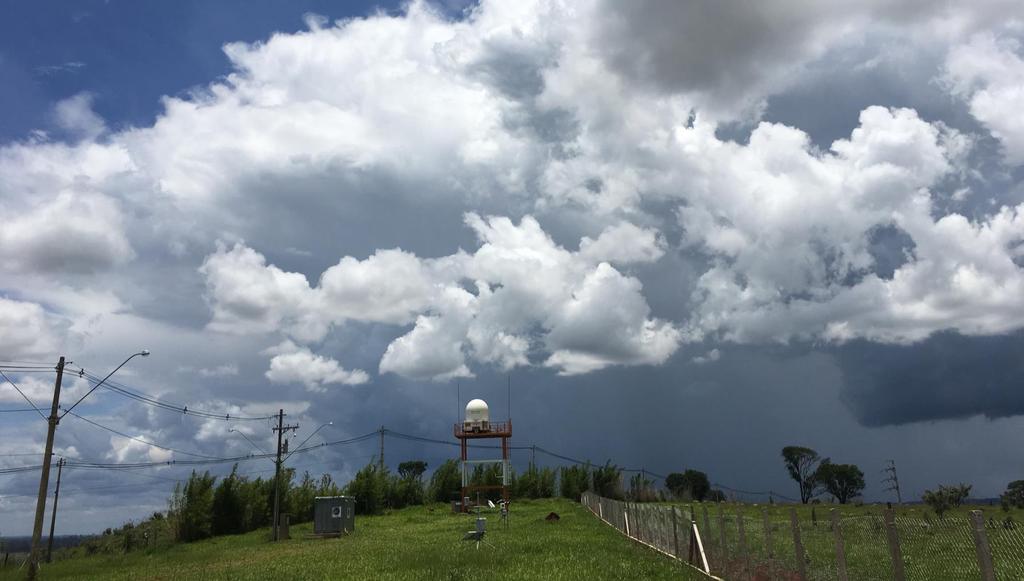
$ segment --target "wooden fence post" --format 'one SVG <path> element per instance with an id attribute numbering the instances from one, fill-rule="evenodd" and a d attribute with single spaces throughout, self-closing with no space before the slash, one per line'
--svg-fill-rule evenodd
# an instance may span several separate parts
<path id="1" fill-rule="evenodd" d="M 678 530 L 678 508 L 674 506 L 672 508 L 672 525 L 674 545 L 674 554 L 677 559 L 681 558 L 680 553 L 680 548 Z"/>
<path id="2" fill-rule="evenodd" d="M 848 581 L 845 547 L 841 529 L 840 521 L 837 509 L 830 509 L 830 515 L 834 538 L 836 562 L 838 581 Z"/>
<path id="3" fill-rule="evenodd" d="M 710 546 L 711 540 L 710 521 L 709 512 L 706 504 L 702 503 L 702 507 L 704 526 L 705 531 L 702 536 L 707 542 Z"/>
<path id="4" fill-rule="evenodd" d="M 736 516 L 738 529 L 738 539 L 740 554 L 742 560 L 746 571 L 746 577 L 751 579 L 752 573 L 749 555 L 747 550 L 746 541 L 744 521 L 741 510 L 738 507 Z"/>
<path id="5" fill-rule="evenodd" d="M 978 561 L 982 581 L 995 581 L 995 576 L 993 562 L 985 528 L 984 518 L 981 510 L 972 510 L 970 514 Z"/>
<path id="6" fill-rule="evenodd" d="M 884 518 L 892 563 L 892 571 L 894 581 L 906 581 L 904 563 L 902 558 L 898 535 L 896 530 L 894 512 L 890 509 L 884 510 Z"/>
<path id="7" fill-rule="evenodd" d="M 794 548 L 797 565 L 798 581 L 807 581 L 806 568 L 806 557 L 802 543 L 798 517 L 796 508 L 790 507 L 790 516 L 792 532 L 794 543 Z"/>
<path id="8" fill-rule="evenodd" d="M 688 546 L 693 545 L 694 541 L 694 527 L 697 517 L 693 504 L 690 504 L 686 521 L 687 533 L 686 537 Z"/>
<path id="9" fill-rule="evenodd" d="M 727 553 L 727 544 L 725 528 L 726 525 L 724 509 L 721 503 L 719 505 L 719 513 L 718 518 L 719 522 L 720 542 L 720 546 L 723 558 L 724 558 Z"/>

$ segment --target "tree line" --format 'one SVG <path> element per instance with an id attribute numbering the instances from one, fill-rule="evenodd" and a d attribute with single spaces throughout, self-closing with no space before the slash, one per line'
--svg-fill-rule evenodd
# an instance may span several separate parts
<path id="1" fill-rule="evenodd" d="M 345 486 L 338 485 L 328 473 L 316 478 L 306 471 L 298 481 L 294 469 L 283 469 L 281 475 L 281 513 L 290 515 L 291 523 L 304 523 L 313 520 L 314 499 L 319 496 L 354 496 L 357 515 L 378 514 L 389 509 L 399 509 L 409 506 L 458 500 L 461 494 L 462 477 L 459 460 L 450 459 L 436 468 L 429 479 L 424 479 L 429 464 L 418 459 L 400 463 L 395 472 L 373 460 L 361 468 Z M 170 499 L 167 519 L 176 539 L 187 542 L 224 534 L 236 534 L 270 526 L 274 499 L 274 478 L 250 478 L 237 472 L 237 465 L 229 475 L 219 479 L 208 472 L 193 472 L 186 482 L 177 484 Z M 633 475 L 624 488 L 622 468 L 608 462 L 603 465 L 577 465 L 558 468 L 540 467 L 532 463 L 521 473 L 511 472 L 510 495 L 513 499 L 533 499 L 559 497 L 576 500 L 587 490 L 608 498 L 647 501 L 667 500 L 666 491 L 656 489 L 653 482 L 642 474 Z M 724 499 L 722 492 L 712 490 L 706 474 L 695 470 L 669 474 L 666 484 L 667 494 L 676 498 L 689 500 Z M 499 486 L 502 482 L 502 465 L 474 465 L 469 484 L 476 486 Z M 500 498 L 500 489 L 481 492 L 481 499 L 496 500 Z"/>
<path id="2" fill-rule="evenodd" d="M 841 504 L 845 504 L 861 496 L 865 487 L 864 474 L 856 465 L 833 463 L 830 458 L 822 457 L 813 449 L 800 446 L 787 446 L 782 449 L 782 456 L 787 470 L 792 478 L 798 485 L 801 502 L 805 504 L 826 492 Z M 920 499 L 940 517 L 949 510 L 961 506 L 969 497 L 972 486 L 964 483 L 953 485 L 940 485 L 934 489 L 925 490 Z M 1024 480 L 1017 480 L 1009 483 L 1006 490 L 1000 497 L 1002 508 L 1007 511 L 1014 507 L 1024 509 Z"/>

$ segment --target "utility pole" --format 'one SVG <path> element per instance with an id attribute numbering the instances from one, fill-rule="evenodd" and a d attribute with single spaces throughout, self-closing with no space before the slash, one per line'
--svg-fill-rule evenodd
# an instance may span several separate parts
<path id="1" fill-rule="evenodd" d="M 531 466 L 535 466 L 535 459 L 536 447 L 535 445 L 531 445 L 531 463 L 530 461 Z"/>
<path id="2" fill-rule="evenodd" d="M 280 408 L 278 418 L 278 426 L 272 429 L 277 433 L 277 450 L 275 464 L 274 504 L 273 509 L 272 534 L 272 539 L 275 541 L 279 540 L 280 506 L 280 485 L 282 462 L 282 437 L 284 432 L 290 430 L 295 430 L 300 426 L 296 425 L 287 426 L 283 425 L 284 410 Z"/>
<path id="3" fill-rule="evenodd" d="M 898 504 L 902 506 L 902 500 L 895 462 L 891 459 L 887 461 L 889 465 L 882 471 L 890 474 L 889 476 L 883 480 L 883 484 L 890 484 L 885 490 L 890 491 L 895 491 L 897 496 Z"/>
<path id="4" fill-rule="evenodd" d="M 46 558 L 47 563 L 51 562 L 52 558 L 52 551 L 54 535 L 56 515 L 61 481 L 62 468 L 65 464 L 65 460 L 62 456 L 58 462 L 58 473 L 55 490 L 54 503 L 52 509 L 51 521 L 50 526 Z"/>
<path id="5" fill-rule="evenodd" d="M 55 431 L 57 425 L 59 421 L 58 412 L 60 392 L 65 362 L 65 357 L 60 356 L 56 369 L 57 373 L 50 415 L 48 419 L 48 428 L 39 487 L 27 577 L 31 581 L 36 579 L 40 552 L 40 546 L 48 487 L 48 483 Z"/>
<path id="6" fill-rule="evenodd" d="M 384 443 L 385 429 L 382 424 L 379 431 L 380 443 L 379 468 L 382 473 L 385 465 L 384 462 Z"/>

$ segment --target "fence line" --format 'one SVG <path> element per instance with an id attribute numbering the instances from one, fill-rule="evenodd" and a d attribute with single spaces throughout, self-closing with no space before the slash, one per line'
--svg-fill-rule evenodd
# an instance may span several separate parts
<path id="1" fill-rule="evenodd" d="M 633 540 L 666 556 L 681 562 L 713 580 L 722 581 L 722 579 L 710 573 L 703 543 L 691 510 L 685 510 L 677 507 L 647 503 L 626 502 L 601 497 L 586 491 L 581 498 L 581 503 L 602 521 L 618 530 Z"/>
<path id="2" fill-rule="evenodd" d="M 617 501 L 586 492 L 580 500 L 595 516 L 638 542 L 706 574 L 709 578 L 745 581 L 834 581 L 889 580 L 902 581 L 961 580 L 1004 581 L 1024 579 L 1024 523 L 1017 523 L 1009 516 L 984 516 L 981 511 L 953 512 L 939 518 L 918 507 L 890 510 L 868 507 L 853 515 L 827 505 L 803 506 L 765 506 L 724 503 L 697 503 L 680 506 L 666 504 Z"/>

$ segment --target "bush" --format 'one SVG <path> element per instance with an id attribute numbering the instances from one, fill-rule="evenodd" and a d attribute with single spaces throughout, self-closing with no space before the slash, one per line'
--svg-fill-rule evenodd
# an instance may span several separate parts
<path id="1" fill-rule="evenodd" d="M 926 490 L 921 499 L 934 510 L 937 515 L 941 518 L 946 511 L 952 508 L 957 508 L 966 500 L 970 493 L 972 486 L 961 483 L 958 485 L 940 485 L 936 491 Z"/>

